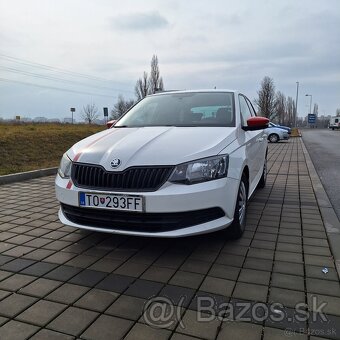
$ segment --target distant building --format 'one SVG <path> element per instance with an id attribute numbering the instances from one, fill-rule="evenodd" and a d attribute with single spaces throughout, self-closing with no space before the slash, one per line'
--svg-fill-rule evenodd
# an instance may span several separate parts
<path id="1" fill-rule="evenodd" d="M 46 123 L 48 121 L 46 117 L 35 117 L 33 120 L 33 122 L 40 123 Z"/>
<path id="2" fill-rule="evenodd" d="M 21 122 L 32 122 L 32 118 L 26 117 L 22 117 L 21 120 Z"/>
<path id="3" fill-rule="evenodd" d="M 67 123 L 72 124 L 72 118 L 69 118 L 67 117 L 63 119 L 63 123 Z M 75 121 L 77 120 L 73 119 L 73 123 L 77 122 Z"/>
<path id="4" fill-rule="evenodd" d="M 49 121 L 47 122 L 52 123 L 61 123 L 60 119 L 56 118 L 51 118 L 47 120 Z"/>

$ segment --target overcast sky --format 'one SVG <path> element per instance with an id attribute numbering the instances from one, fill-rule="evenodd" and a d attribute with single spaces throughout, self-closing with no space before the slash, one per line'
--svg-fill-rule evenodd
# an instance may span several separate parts
<path id="1" fill-rule="evenodd" d="M 144 71 L 148 71 L 152 55 L 157 53 L 161 73 L 166 89 L 228 88 L 241 90 L 252 100 L 256 97 L 262 78 L 267 75 L 273 78 L 277 89 L 296 99 L 296 81 L 300 82 L 298 113 L 302 117 L 309 111 L 309 98 L 304 94 L 313 94 L 313 102 L 319 103 L 319 114 L 334 115 L 336 108 L 340 107 L 340 0 L 293 0 L 277 1 L 261 0 L 223 1 L 129 0 L 120 1 L 110 0 L 0 0 L 0 117 L 9 118 L 18 115 L 29 117 L 43 116 L 63 118 L 70 115 L 69 108 L 75 107 L 78 120 L 82 106 L 92 101 L 102 110 L 103 105 L 112 108 L 119 93 L 128 98 L 134 98 L 134 84 Z M 31 62 L 51 66 L 60 70 L 37 65 Z"/>

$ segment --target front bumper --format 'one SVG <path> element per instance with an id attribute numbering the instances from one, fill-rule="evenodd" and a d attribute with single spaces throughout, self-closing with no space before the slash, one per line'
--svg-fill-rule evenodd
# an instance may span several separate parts
<path id="1" fill-rule="evenodd" d="M 114 216 L 111 225 L 109 222 L 108 210 L 96 209 L 91 209 L 91 215 L 86 214 L 85 208 L 79 208 L 79 192 L 103 193 L 103 191 L 84 189 L 68 185 L 69 181 L 57 175 L 56 180 L 56 196 L 63 207 L 59 211 L 59 218 L 62 223 L 69 226 L 96 231 L 139 236 L 180 237 L 210 232 L 225 228 L 232 224 L 239 181 L 232 178 L 225 178 L 213 181 L 192 185 L 185 185 L 166 183 L 158 190 L 153 192 L 127 192 L 126 194 L 142 195 L 146 204 L 144 213 L 117 212 Z M 80 218 L 76 219 L 67 214 L 65 207 L 79 215 L 79 212 L 84 212 Z M 176 227 L 176 223 L 166 223 L 168 216 L 176 216 L 180 222 Z M 149 215 L 153 221 L 152 228 L 149 228 Z M 154 217 L 160 218 L 158 224 Z M 126 223 L 120 223 L 124 219 L 128 224 L 128 228 Z M 140 219 L 135 215 L 140 213 Z M 98 213 L 98 220 L 94 217 Z M 205 211 L 209 216 L 204 216 Z M 213 208 L 215 213 L 211 213 Z"/>

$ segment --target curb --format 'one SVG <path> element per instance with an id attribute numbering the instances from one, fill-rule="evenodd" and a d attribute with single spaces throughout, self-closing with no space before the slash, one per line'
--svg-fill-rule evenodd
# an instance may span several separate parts
<path id="1" fill-rule="evenodd" d="M 322 218 L 326 231 L 329 243 L 335 263 L 339 278 L 340 280 L 340 222 L 336 214 L 325 190 L 322 184 L 307 150 L 304 143 L 302 139 L 301 139 L 303 151 L 314 191 L 319 207 Z"/>
<path id="2" fill-rule="evenodd" d="M 0 185 L 8 184 L 10 183 L 28 180 L 46 176 L 54 175 L 57 173 L 58 169 L 57 167 L 52 167 L 54 168 L 49 168 L 36 170 L 25 172 L 18 173 L 0 176 Z"/>

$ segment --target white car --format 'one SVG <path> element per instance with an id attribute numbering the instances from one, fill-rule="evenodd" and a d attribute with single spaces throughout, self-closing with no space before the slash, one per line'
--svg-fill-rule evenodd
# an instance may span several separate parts
<path id="1" fill-rule="evenodd" d="M 333 130 L 338 129 L 340 128 L 340 118 L 339 116 L 335 116 L 330 118 L 329 127 L 330 128 Z"/>
<path id="2" fill-rule="evenodd" d="M 82 140 L 76 144 L 63 155 L 56 180 L 56 195 L 61 204 L 59 215 L 60 221 L 66 225 L 96 231 L 143 236 L 178 237 L 210 232 L 226 228 L 229 237 L 236 238 L 241 236 L 245 228 L 248 199 L 257 187 L 265 186 L 267 169 L 266 163 L 267 139 L 264 130 L 268 125 L 268 118 L 257 117 L 251 103 L 244 95 L 234 91 L 222 90 L 164 92 L 148 96 L 134 106 L 109 129 Z"/>
<path id="3" fill-rule="evenodd" d="M 281 140 L 287 140 L 289 139 L 289 135 L 288 131 L 281 128 L 275 127 L 270 127 L 266 129 L 265 132 L 267 135 L 268 140 L 272 143 L 276 143 L 280 141 Z"/>

